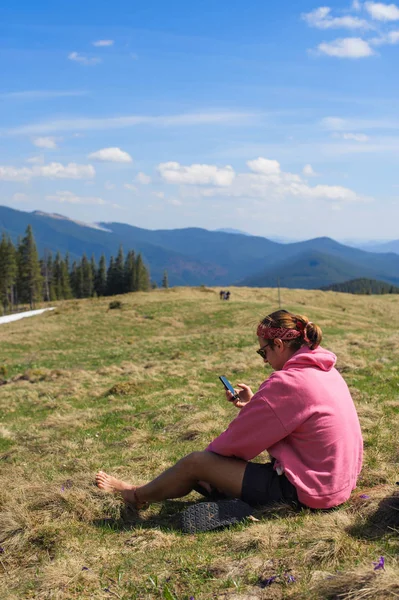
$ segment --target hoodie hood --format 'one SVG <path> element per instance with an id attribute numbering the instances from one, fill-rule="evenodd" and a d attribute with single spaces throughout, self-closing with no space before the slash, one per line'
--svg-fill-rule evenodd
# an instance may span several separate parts
<path id="1" fill-rule="evenodd" d="M 323 371 L 329 371 L 334 368 L 337 358 L 333 353 L 325 349 L 320 346 L 314 350 L 309 349 L 306 345 L 297 351 L 285 364 L 282 370 L 284 371 L 293 368 L 316 368 Z"/>

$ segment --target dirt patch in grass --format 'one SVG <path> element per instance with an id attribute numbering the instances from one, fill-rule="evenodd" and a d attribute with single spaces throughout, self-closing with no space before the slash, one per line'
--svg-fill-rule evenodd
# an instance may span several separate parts
<path id="1" fill-rule="evenodd" d="M 107 395 L 125 396 L 130 395 L 136 393 L 139 388 L 139 383 L 132 381 L 126 381 L 120 382 L 115 384 L 108 390 Z"/>

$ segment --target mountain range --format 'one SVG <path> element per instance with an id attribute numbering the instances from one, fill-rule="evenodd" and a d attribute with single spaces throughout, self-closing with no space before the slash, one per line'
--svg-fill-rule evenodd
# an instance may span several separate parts
<path id="1" fill-rule="evenodd" d="M 84 252 L 90 257 L 93 253 L 97 260 L 102 254 L 115 256 L 121 244 L 125 251 L 132 249 L 142 254 L 144 260 L 150 268 L 152 279 L 160 284 L 164 270 L 168 270 L 169 285 L 202 285 L 217 286 L 240 285 L 258 287 L 275 287 L 279 284 L 283 287 L 312 289 L 357 278 L 377 279 L 399 286 L 399 253 L 378 251 L 371 252 L 344 245 L 326 237 L 317 238 L 301 242 L 281 243 L 266 238 L 237 233 L 191 228 L 167 230 L 149 230 L 122 223 L 99 223 L 91 225 L 74 221 L 58 214 L 50 214 L 38 211 L 30 213 L 0 206 L 0 231 L 8 234 L 15 243 L 24 233 L 29 223 L 32 227 L 38 249 L 41 255 L 45 249 L 53 252 L 60 251 L 63 256 L 68 251 L 72 261 L 80 258 Z M 392 248 L 399 247 L 399 240 L 390 243 Z"/>

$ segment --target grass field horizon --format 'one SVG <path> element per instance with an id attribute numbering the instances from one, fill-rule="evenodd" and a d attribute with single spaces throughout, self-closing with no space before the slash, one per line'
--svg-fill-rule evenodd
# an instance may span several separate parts
<path id="1" fill-rule="evenodd" d="M 219 301 L 219 288 L 166 288 L 116 297 L 122 304 L 121 310 L 109 310 L 110 297 L 56 302 L 54 311 L 0 326 L 0 437 L 0 566 L 2 598 L 13 600 L 29 598 L 58 600 L 114 598 L 184 600 L 320 599 L 375 600 L 399 597 L 399 498 L 394 487 L 398 477 L 399 383 L 399 314 L 396 296 L 360 296 L 315 290 L 281 290 L 283 308 L 305 315 L 323 329 L 323 345 L 337 354 L 337 366 L 348 384 L 358 410 L 365 443 L 365 459 L 359 485 L 348 503 L 331 512 L 293 511 L 287 507 L 259 510 L 256 519 L 222 531 L 185 536 L 176 529 L 177 513 L 200 498 L 195 492 L 183 499 L 153 505 L 137 518 L 115 497 L 103 493 L 94 486 L 94 474 L 100 469 L 139 484 L 148 480 L 189 452 L 202 449 L 225 428 L 238 412 L 225 399 L 218 375 L 226 375 L 234 385 L 241 381 L 256 389 L 270 372 L 256 353 L 256 326 L 260 319 L 278 307 L 277 289 L 231 288 L 231 301 Z M 384 556 L 384 568 L 376 567 Z"/>

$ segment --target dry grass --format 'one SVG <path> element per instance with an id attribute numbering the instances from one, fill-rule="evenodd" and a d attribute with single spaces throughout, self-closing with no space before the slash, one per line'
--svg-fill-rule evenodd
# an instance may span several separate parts
<path id="1" fill-rule="evenodd" d="M 382 599 L 399 597 L 398 574 L 399 489 L 395 488 L 398 462 L 397 433 L 399 426 L 399 314 L 396 297 L 351 296 L 332 292 L 283 290 L 284 307 L 308 316 L 322 327 L 325 335 L 324 345 L 338 354 L 338 366 L 348 383 L 357 406 L 365 438 L 365 464 L 357 491 L 346 505 L 333 512 L 292 511 L 287 506 L 258 511 L 257 519 L 229 530 L 185 537 L 176 530 L 176 514 L 198 495 L 152 507 L 138 516 L 125 509 L 117 499 L 103 494 L 93 486 L 93 475 L 100 467 L 138 483 L 146 481 L 187 453 L 204 447 L 235 416 L 233 407 L 226 405 L 217 375 L 226 374 L 235 384 L 242 380 L 256 388 L 265 376 L 255 352 L 254 328 L 258 320 L 276 308 L 276 290 L 233 289 L 231 303 L 219 302 L 217 290 L 181 288 L 124 296 L 122 311 L 108 311 L 109 299 L 61 302 L 55 312 L 0 327 L 0 365 L 4 366 L 0 391 L 0 556 L 1 598 L 54 600 L 119 598 L 125 600 L 162 598 L 179 600 L 236 599 Z M 385 556 L 385 570 L 374 571 L 373 562 Z"/>

